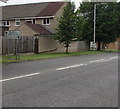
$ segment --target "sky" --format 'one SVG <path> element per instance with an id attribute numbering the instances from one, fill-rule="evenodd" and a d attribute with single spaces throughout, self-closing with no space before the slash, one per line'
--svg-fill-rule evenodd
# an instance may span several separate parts
<path id="1" fill-rule="evenodd" d="M 26 4 L 26 3 L 40 3 L 40 2 L 51 2 L 51 1 L 65 1 L 65 0 L 7 0 L 7 3 L 1 2 L 1 1 L 6 1 L 6 0 L 0 0 L 0 6 L 5 6 L 6 5 Z M 82 0 L 70 0 L 72 1 L 75 2 L 76 6 L 78 9 L 79 5 Z M 100 0 L 100 1 L 114 1 L 114 0 Z M 93 0 L 93 1 L 96 1 L 96 0 Z M 120 1 L 120 0 L 117 1 Z M 99 1 L 99 0 L 98 0 Z"/>
<path id="2" fill-rule="evenodd" d="M 33 3 L 44 2 L 48 2 L 51 1 L 49 2 L 54 1 L 65 1 L 63 0 L 8 0 L 7 3 L 1 2 L 1 0 L 0 1 L 0 6 L 11 5 L 20 4 Z M 81 0 L 72 0 L 70 1 L 74 1 L 77 7 L 79 6 L 79 2 L 81 2 Z"/>

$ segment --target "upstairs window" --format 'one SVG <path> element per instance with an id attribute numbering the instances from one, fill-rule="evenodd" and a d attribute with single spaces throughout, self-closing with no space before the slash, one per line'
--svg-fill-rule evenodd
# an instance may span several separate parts
<path id="1" fill-rule="evenodd" d="M 3 21 L 2 24 L 2 26 L 6 26 L 6 21 Z"/>
<path id="2" fill-rule="evenodd" d="M 28 19 L 24 21 L 27 23 L 35 24 L 35 19 Z"/>
<path id="3" fill-rule="evenodd" d="M 0 26 L 2 26 L 2 21 L 0 21 Z"/>
<path id="4" fill-rule="evenodd" d="M 15 22 L 15 26 L 20 26 L 20 19 L 16 19 Z"/>
<path id="5" fill-rule="evenodd" d="M 2 26 L 10 26 L 10 21 L 2 21 L 1 27 Z"/>
<path id="6" fill-rule="evenodd" d="M 37 23 L 36 22 L 36 21 L 37 20 L 33 19 L 33 24 Z"/>
<path id="7" fill-rule="evenodd" d="M 6 26 L 10 26 L 10 21 L 6 21 Z"/>
<path id="8" fill-rule="evenodd" d="M 50 25 L 50 19 L 48 18 L 44 18 L 42 22 L 43 25 Z"/>

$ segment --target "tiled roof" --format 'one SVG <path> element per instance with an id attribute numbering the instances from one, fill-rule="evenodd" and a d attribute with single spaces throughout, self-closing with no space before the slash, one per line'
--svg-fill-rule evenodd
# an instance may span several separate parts
<path id="1" fill-rule="evenodd" d="M 50 3 L 36 16 L 51 16 L 55 15 L 58 10 L 62 7 L 62 4 L 63 6 L 65 2 L 52 2 L 54 3 Z"/>
<path id="2" fill-rule="evenodd" d="M 35 33 L 39 33 L 41 35 L 51 35 L 53 33 L 47 29 L 43 26 L 39 24 L 36 24 L 24 23 L 33 30 L 37 32 Z"/>
<path id="3" fill-rule="evenodd" d="M 19 5 L 3 6 L 2 12 L 3 10 L 3 20 L 5 20 L 13 18 L 19 18 L 34 17 L 39 17 L 50 16 L 54 16 L 59 9 L 63 6 L 65 2 L 42 2 L 44 3 L 39 3 L 27 4 Z"/>

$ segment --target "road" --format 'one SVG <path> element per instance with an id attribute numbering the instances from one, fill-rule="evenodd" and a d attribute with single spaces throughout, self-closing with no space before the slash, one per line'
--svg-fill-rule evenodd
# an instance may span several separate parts
<path id="1" fill-rule="evenodd" d="M 36 61 L 32 61 L 12 64 L 4 64 L 3 67 L 3 78 L 0 82 L 2 83 L 3 87 L 3 107 L 118 107 L 118 54 L 116 53 L 103 53 L 105 54 L 90 55 L 78 56 L 59 58 L 53 59 L 49 59 Z"/>

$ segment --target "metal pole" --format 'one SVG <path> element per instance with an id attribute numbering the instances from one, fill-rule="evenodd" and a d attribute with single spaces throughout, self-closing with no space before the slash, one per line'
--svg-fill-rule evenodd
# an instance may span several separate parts
<path id="1" fill-rule="evenodd" d="M 20 36 L 18 36 L 18 59 L 20 59 Z"/>
<path id="2" fill-rule="evenodd" d="M 96 43 L 95 45 L 96 39 L 96 4 L 94 4 L 94 49 L 95 51 L 95 47 Z"/>
<path id="3" fill-rule="evenodd" d="M 8 54 L 8 59 L 10 59 L 10 57 L 9 46 L 10 46 L 9 41 L 10 41 L 8 37 L 7 39 L 7 43 L 8 49 L 7 48 L 8 52 L 7 50 Z"/>
<path id="4" fill-rule="evenodd" d="M 18 58 L 18 40 L 19 39 L 15 38 L 16 44 L 16 61 Z"/>

